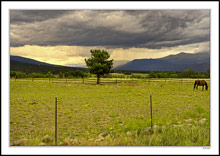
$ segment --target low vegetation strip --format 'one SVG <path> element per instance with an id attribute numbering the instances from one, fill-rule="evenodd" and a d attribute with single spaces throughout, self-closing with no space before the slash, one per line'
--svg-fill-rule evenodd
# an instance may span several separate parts
<path id="1" fill-rule="evenodd" d="M 112 83 L 129 82 L 142 82 L 140 81 L 147 82 L 159 82 L 182 83 L 187 83 L 192 84 L 193 82 L 194 81 L 198 79 L 185 79 L 167 78 L 152 78 L 142 79 L 126 78 L 128 79 L 122 78 L 104 78 L 99 82 L 104 83 Z M 14 78 L 11 78 L 11 81 L 43 81 L 60 82 L 71 82 L 88 83 L 96 83 L 96 79 L 94 78 L 67 78 L 69 79 L 61 78 L 20 78 L 15 80 Z M 210 82 L 210 79 L 202 79 L 205 80 L 208 82 Z"/>

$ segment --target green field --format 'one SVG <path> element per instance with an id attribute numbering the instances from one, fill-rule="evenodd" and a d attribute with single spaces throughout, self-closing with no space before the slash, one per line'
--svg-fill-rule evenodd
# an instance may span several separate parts
<path id="1" fill-rule="evenodd" d="M 118 83 L 109 83 L 98 85 L 94 83 L 88 84 L 83 84 L 81 80 L 77 83 L 73 81 L 57 80 L 48 82 L 48 79 L 34 80 L 17 80 L 11 79 L 10 84 L 10 145 L 15 146 L 53 146 L 55 143 L 54 135 L 55 115 L 55 95 L 58 99 L 58 145 L 61 146 L 210 146 L 210 88 L 206 91 L 202 91 L 200 86 L 198 90 L 193 90 L 194 79 L 189 79 L 180 81 L 180 79 L 158 80 L 151 81 L 145 80 L 135 80 L 125 81 Z M 150 113 L 150 91 L 152 95 L 153 115 L 153 129 L 148 128 L 151 126 Z M 211 81 L 207 80 L 209 86 Z M 105 81 L 106 79 L 100 79 Z"/>

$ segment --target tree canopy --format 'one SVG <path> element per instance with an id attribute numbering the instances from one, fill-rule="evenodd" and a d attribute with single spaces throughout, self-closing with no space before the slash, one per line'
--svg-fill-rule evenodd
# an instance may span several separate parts
<path id="1" fill-rule="evenodd" d="M 113 66 L 113 60 L 108 60 L 110 56 L 108 52 L 104 50 L 100 51 L 102 50 L 90 50 L 91 56 L 91 58 L 87 59 L 85 59 L 86 64 L 88 68 L 88 71 L 93 74 L 96 74 L 97 76 L 97 83 L 98 85 L 100 81 L 100 77 L 106 75 L 104 74 L 108 74 L 111 70 L 111 69 Z"/>

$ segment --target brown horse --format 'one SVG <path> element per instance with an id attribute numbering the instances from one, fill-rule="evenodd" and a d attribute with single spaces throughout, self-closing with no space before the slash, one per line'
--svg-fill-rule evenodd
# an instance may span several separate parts
<path id="1" fill-rule="evenodd" d="M 204 86 L 205 84 L 205 89 L 208 90 L 208 86 L 206 81 L 204 80 L 196 80 L 194 84 L 194 90 L 196 88 L 198 91 L 198 86 L 202 86 L 202 90 L 204 90 Z"/>

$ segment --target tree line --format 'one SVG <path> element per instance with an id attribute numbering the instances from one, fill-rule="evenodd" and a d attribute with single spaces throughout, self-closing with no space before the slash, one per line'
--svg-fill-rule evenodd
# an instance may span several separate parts
<path id="1" fill-rule="evenodd" d="M 209 70 L 205 73 L 197 73 L 191 69 L 190 69 L 183 72 L 157 72 L 151 71 L 147 73 L 142 74 L 138 74 L 129 72 L 121 72 L 119 73 L 116 71 L 111 71 L 111 73 L 109 73 L 102 76 L 102 77 L 109 78 L 134 78 L 138 79 L 157 78 L 210 78 L 210 74 Z M 95 75 L 82 71 L 78 70 L 74 70 L 74 71 L 65 72 L 61 72 L 61 70 L 58 74 L 51 72 L 45 73 L 38 73 L 34 72 L 32 73 L 20 72 L 10 71 L 10 77 L 13 78 L 13 77 L 20 78 L 83 78 L 96 77 Z M 116 75 L 112 74 L 113 73 L 117 73 Z"/>
<path id="2" fill-rule="evenodd" d="M 210 70 L 206 70 L 208 71 L 204 73 L 199 73 L 192 70 L 193 69 L 187 69 L 189 70 L 185 70 L 184 72 L 156 72 L 150 71 L 148 77 L 151 78 L 210 78 Z"/>
<path id="3" fill-rule="evenodd" d="M 50 72 L 46 73 L 38 73 L 34 72 L 32 73 L 20 72 L 10 71 L 10 77 L 13 78 L 11 77 L 22 78 L 83 78 L 88 77 L 88 73 L 78 70 L 73 70 L 75 71 L 63 72 L 60 71 L 58 74 Z"/>

